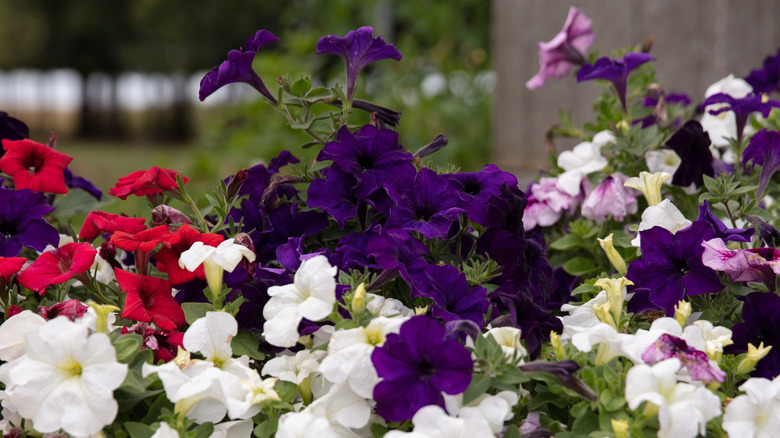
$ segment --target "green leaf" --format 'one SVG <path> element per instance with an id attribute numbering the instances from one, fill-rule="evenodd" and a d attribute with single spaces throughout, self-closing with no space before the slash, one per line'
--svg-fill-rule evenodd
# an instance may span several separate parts
<path id="1" fill-rule="evenodd" d="M 522 434 L 520 432 L 518 427 L 510 425 L 511 426 L 508 426 L 506 430 L 502 436 L 504 438 L 522 438 Z"/>
<path id="2" fill-rule="evenodd" d="M 208 438 L 212 436 L 214 429 L 213 423 L 208 422 L 203 424 L 202 424 L 197 427 L 189 432 L 188 435 L 192 436 L 192 438 Z M 195 432 L 193 437 L 192 432 Z"/>
<path id="3" fill-rule="evenodd" d="M 274 389 L 280 397 L 281 401 L 290 403 L 295 397 L 297 393 L 297 385 L 294 383 L 286 381 L 278 380 L 274 386 Z"/>
<path id="4" fill-rule="evenodd" d="M 563 251 L 568 250 L 579 247 L 583 246 L 583 240 L 580 236 L 572 234 L 568 234 L 560 238 L 550 244 L 550 248 Z"/>
<path id="5" fill-rule="evenodd" d="M 129 434 L 131 438 L 148 438 L 152 436 L 155 432 L 151 427 L 143 423 L 137 422 L 125 422 L 123 425 Z"/>
<path id="6" fill-rule="evenodd" d="M 472 375 L 472 379 L 469 385 L 463 395 L 463 404 L 465 405 L 476 399 L 478 397 L 486 392 L 490 386 L 491 381 L 490 377 L 483 374 L 478 374 L 476 373 Z"/>
<path id="7" fill-rule="evenodd" d="M 291 88 L 291 94 L 298 96 L 302 96 L 308 92 L 311 88 L 311 81 L 308 77 L 304 77 L 294 82 Z"/>
<path id="8" fill-rule="evenodd" d="M 143 339 L 140 335 L 134 334 L 127 334 L 118 337 L 114 344 L 118 361 L 124 363 L 129 363 L 136 353 L 140 350 L 143 343 Z"/>
<path id="9" fill-rule="evenodd" d="M 570 260 L 563 264 L 563 269 L 569 274 L 573 276 L 581 276 L 587 274 L 592 273 L 598 270 L 592 260 L 584 257 L 579 256 Z"/>
<path id="10" fill-rule="evenodd" d="M 576 417 L 572 426 L 572 432 L 580 434 L 587 434 L 595 430 L 599 430 L 599 420 L 597 416 L 593 412 L 588 410 L 583 415 Z"/>
<path id="11" fill-rule="evenodd" d="M 390 430 L 385 426 L 381 424 L 377 423 L 373 423 L 371 426 L 371 432 L 374 438 L 381 438 Z"/>
<path id="12" fill-rule="evenodd" d="M 239 330 L 236 336 L 234 336 L 231 342 L 231 347 L 234 355 L 241 356 L 245 355 L 253 359 L 262 360 L 266 357 L 258 348 L 259 342 L 252 333 L 246 330 Z"/>
<path id="13" fill-rule="evenodd" d="M 585 283 L 573 289 L 571 294 L 574 296 L 581 294 L 589 293 L 594 292 L 596 291 L 596 287 L 590 284 Z"/>
<path id="14" fill-rule="evenodd" d="M 278 426 L 278 418 L 273 417 L 258 424 L 255 428 L 253 432 L 254 436 L 261 438 L 268 438 L 272 437 L 276 433 Z"/>
<path id="15" fill-rule="evenodd" d="M 182 308 L 185 314 L 185 318 L 188 324 L 194 323 L 198 319 L 204 317 L 208 311 L 215 311 L 213 304 L 209 303 L 187 302 L 182 303 Z"/>

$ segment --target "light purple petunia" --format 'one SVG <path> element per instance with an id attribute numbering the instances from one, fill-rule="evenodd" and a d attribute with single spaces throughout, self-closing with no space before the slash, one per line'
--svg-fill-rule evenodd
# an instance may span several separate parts
<path id="1" fill-rule="evenodd" d="M 267 100 L 274 105 L 278 104 L 277 100 L 269 90 L 260 77 L 251 66 L 259 49 L 266 44 L 279 39 L 267 30 L 259 30 L 255 35 L 247 40 L 243 50 L 231 50 L 228 54 L 227 59 L 207 73 L 200 82 L 199 97 L 201 101 L 223 86 L 231 83 L 244 82 L 252 86 Z"/>
<path id="2" fill-rule="evenodd" d="M 544 85 L 547 79 L 553 78 L 558 79 L 563 78 L 571 72 L 575 65 L 581 65 L 586 62 L 584 53 L 593 42 L 595 37 L 591 28 L 591 22 L 579 8 L 570 7 L 567 18 L 562 30 L 550 41 L 537 43 L 540 60 L 540 71 L 526 82 L 526 88 L 535 89 Z"/>
<path id="3" fill-rule="evenodd" d="M 687 345 L 686 341 L 680 338 L 664 333 L 652 344 L 643 353 L 641 357 L 649 365 L 657 363 L 670 358 L 678 358 L 687 371 L 691 379 L 700 381 L 706 384 L 713 382 L 723 382 L 726 373 L 716 366 L 710 365 L 709 359 L 705 353 Z"/>
<path id="4" fill-rule="evenodd" d="M 641 193 L 634 189 L 624 186 L 624 182 L 629 178 L 621 173 L 615 173 L 608 176 L 595 188 L 587 195 L 582 205 L 581 210 L 583 216 L 589 219 L 605 222 L 608 216 L 612 216 L 614 220 L 619 222 L 623 220 L 627 215 L 636 213 L 638 209 L 636 198 Z"/>
<path id="5" fill-rule="evenodd" d="M 400 60 L 402 56 L 395 46 L 386 43 L 382 37 L 373 37 L 373 27 L 363 27 L 349 32 L 343 38 L 332 35 L 323 37 L 317 42 L 316 54 L 333 54 L 341 57 L 346 64 L 347 86 L 346 99 L 351 102 L 358 74 L 364 67 L 373 62 L 384 59 L 391 59 Z"/>
<path id="6" fill-rule="evenodd" d="M 702 256 L 702 263 L 709 268 L 727 273 L 732 280 L 741 282 L 752 281 L 762 281 L 770 291 L 774 293 L 776 277 L 780 272 L 780 250 L 772 248 L 754 248 L 745 250 L 739 249 L 728 249 L 721 238 L 716 238 L 702 242 L 704 249 Z"/>

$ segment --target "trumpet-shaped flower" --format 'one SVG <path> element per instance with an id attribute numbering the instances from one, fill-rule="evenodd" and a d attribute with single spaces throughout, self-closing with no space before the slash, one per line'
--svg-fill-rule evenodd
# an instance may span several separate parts
<path id="1" fill-rule="evenodd" d="M 2 139 L 2 145 L 6 152 L 0 159 L 0 170 L 11 176 L 17 189 L 29 189 L 42 192 L 61 194 L 69 193 L 65 182 L 64 170 L 73 157 L 57 151 L 47 146 L 28 139 L 14 140 Z"/>
<path id="2" fill-rule="evenodd" d="M 746 394 L 735 397 L 726 407 L 722 424 L 731 438 L 744 437 L 769 438 L 775 437 L 780 429 L 780 380 L 776 379 L 772 381 L 764 378 L 750 378 L 738 388 Z"/>
<path id="3" fill-rule="evenodd" d="M 577 74 L 577 82 L 596 79 L 603 79 L 612 82 L 624 111 L 627 109 L 626 100 L 626 92 L 628 76 L 632 70 L 647 62 L 656 59 L 652 56 L 645 53 L 637 53 L 632 52 L 624 54 L 621 59 L 612 59 L 605 57 L 600 58 L 593 64 L 584 64 Z"/>
<path id="4" fill-rule="evenodd" d="M 607 161 L 600 151 L 602 146 L 615 142 L 615 137 L 613 133 L 609 131 L 603 131 L 596 134 L 591 142 L 583 142 L 577 145 L 570 151 L 564 151 L 559 155 L 557 163 L 564 171 L 558 178 L 556 182 L 556 187 L 571 196 L 576 196 L 580 193 L 582 179 L 589 174 L 601 170 L 607 166 Z"/>
<path id="5" fill-rule="evenodd" d="M 20 357 L 26 353 L 26 336 L 33 333 L 37 333 L 46 322 L 46 319 L 31 311 L 25 310 L 7 319 L 0 327 L 0 361 L 9 362 Z"/>
<path id="6" fill-rule="evenodd" d="M 109 189 L 109 194 L 124 200 L 131 195 L 140 196 L 160 194 L 165 191 L 171 191 L 178 188 L 178 184 L 176 178 L 179 173 L 173 170 L 155 166 L 148 170 L 138 170 L 119 178 L 115 186 Z M 182 175 L 182 179 L 185 184 L 188 180 L 188 178 Z"/>
<path id="7" fill-rule="evenodd" d="M 756 112 L 760 113 L 764 118 L 768 117 L 772 109 L 780 107 L 780 102 L 768 99 L 765 95 L 751 93 L 746 96 L 739 98 L 734 97 L 724 93 L 717 93 L 707 98 L 701 106 L 703 108 L 715 104 L 724 104 L 715 109 L 708 109 L 709 113 L 716 116 L 724 112 L 729 111 L 735 115 L 736 129 L 736 140 L 741 140 L 746 125 L 749 118 L 752 113 Z"/>
<path id="8" fill-rule="evenodd" d="M 655 206 L 661 202 L 661 188 L 663 183 L 673 176 L 665 172 L 659 172 L 651 173 L 643 171 L 639 173 L 639 177 L 632 177 L 627 179 L 624 183 L 625 187 L 630 187 L 640 191 L 644 196 L 649 206 Z"/>
<path id="9" fill-rule="evenodd" d="M 126 294 L 124 307 L 121 317 L 149 323 L 153 321 L 161 330 L 172 330 L 182 328 L 186 322 L 184 314 L 180 304 L 171 295 L 171 282 L 160 278 L 136 274 L 116 268 L 114 272 L 120 289 Z"/>
<path id="10" fill-rule="evenodd" d="M 90 211 L 87 215 L 78 236 L 82 240 L 91 241 L 103 233 L 112 233 L 118 231 L 122 231 L 131 234 L 137 233 L 146 229 L 144 218 L 127 217 L 95 210 L 97 211 Z"/>
<path id="11" fill-rule="evenodd" d="M 486 422 L 481 418 L 473 416 L 461 417 L 448 416 L 444 409 L 435 405 L 422 407 L 411 420 L 415 427 L 412 432 L 391 431 L 384 436 L 388 438 L 401 438 L 405 437 L 414 438 L 460 438 L 483 437 L 491 437 L 495 435 Z"/>
<path id="12" fill-rule="evenodd" d="M 47 322 L 38 332 L 27 336 L 26 354 L 2 367 L 8 367 L 5 382 L 7 395 L 22 417 L 32 420 L 34 429 L 42 433 L 52 433 L 60 429 L 71 435 L 84 436 L 98 433 L 104 426 L 113 423 L 119 407 L 113 396 L 113 391 L 120 386 L 127 373 L 127 365 L 118 363 L 115 351 L 107 335 L 102 333 L 94 333 L 88 336 L 86 326 L 75 323 L 66 318 L 56 318 Z"/>
<path id="13" fill-rule="evenodd" d="M 190 249 L 183 252 L 179 259 L 179 266 L 193 272 L 194 272 L 203 264 L 207 281 L 212 292 L 216 297 L 219 293 L 222 286 L 223 271 L 232 272 L 244 257 L 252 263 L 255 259 L 255 253 L 245 246 L 238 244 L 231 238 L 220 243 L 216 248 L 212 246 L 206 245 L 198 241 L 194 242 Z"/>
<path id="14" fill-rule="evenodd" d="M 733 281 L 762 281 L 770 290 L 774 290 L 776 277 L 780 272 L 780 250 L 772 248 L 737 249 L 733 250 L 727 248 L 721 238 L 716 238 L 700 243 L 704 248 L 702 255 L 702 263 L 706 266 L 715 270 L 726 272 Z"/>
<path id="15" fill-rule="evenodd" d="M 280 355 L 268 361 L 263 367 L 262 374 L 277 377 L 279 380 L 286 381 L 299 385 L 307 379 L 312 380 L 319 372 L 320 362 L 327 353 L 321 350 L 302 350 L 292 355 Z"/>
<path id="16" fill-rule="evenodd" d="M 658 363 L 652 366 L 642 364 L 636 365 L 629 370 L 626 377 L 626 387 L 625 396 L 630 409 L 637 409 L 643 402 L 647 402 L 658 407 L 658 417 L 660 428 L 658 432 L 658 438 L 692 438 L 706 433 L 706 426 L 708 421 L 721 414 L 720 399 L 706 388 L 676 381 L 676 374 L 682 364 L 679 359 L 673 358 Z"/>
<path id="17" fill-rule="evenodd" d="M 764 93 L 768 94 L 774 91 L 780 91 L 780 50 L 779 48 L 777 54 L 768 56 L 764 60 L 762 68 L 752 70 L 744 79 L 753 89 L 754 93 Z"/>
<path id="18" fill-rule="evenodd" d="M 636 191 L 623 186 L 628 177 L 620 173 L 615 173 L 609 176 L 587 195 L 582 205 L 581 211 L 583 216 L 589 219 L 605 222 L 608 216 L 612 216 L 615 221 L 622 221 L 626 215 L 633 214 L 637 212 Z"/>
<path id="19" fill-rule="evenodd" d="M 0 256 L 7 257 L 14 257 L 20 255 L 23 247 L 29 247 L 42 252 L 48 245 L 56 245 L 59 241 L 59 235 L 56 228 L 41 218 L 55 209 L 48 204 L 45 194 L 26 189 L 16 190 L 0 187 L 0 230 L 4 230 L 0 236 Z"/>
<path id="20" fill-rule="evenodd" d="M 27 268 L 18 275 L 19 282 L 24 286 L 42 295 L 45 293 L 45 289 L 50 285 L 63 283 L 75 275 L 82 274 L 90 269 L 97 254 L 97 250 L 88 243 L 68 243 L 59 248 L 44 252 Z"/>
<path id="21" fill-rule="evenodd" d="M 267 342 L 280 347 L 291 347 L 295 345 L 299 337 L 298 326 L 303 318 L 313 321 L 318 321 L 324 319 L 332 312 L 336 299 L 335 295 L 337 267 L 330 266 L 326 257 L 321 254 L 303 262 L 294 277 L 294 283 L 282 286 L 273 286 L 268 289 L 268 293 L 271 298 L 263 309 L 263 315 L 266 320 L 264 324 L 264 334 Z"/>
<path id="22" fill-rule="evenodd" d="M 212 362 L 219 367 L 219 366 L 232 358 L 232 349 L 231 344 L 232 338 L 238 333 L 238 325 L 235 319 L 231 314 L 224 312 L 207 312 L 205 316 L 193 322 L 187 330 L 183 338 L 183 345 L 186 350 L 192 352 L 198 352 L 202 354 L 206 360 Z"/>
<path id="23" fill-rule="evenodd" d="M 527 357 L 528 353 L 521 341 L 521 330 L 514 327 L 504 326 L 506 327 L 495 327 L 488 330 L 485 334 L 485 336 L 491 336 L 501 348 L 504 354 L 505 358 L 509 359 Z"/>
<path id="24" fill-rule="evenodd" d="M 373 27 L 362 27 L 354 31 L 350 31 L 343 37 L 337 37 L 333 35 L 323 37 L 317 42 L 316 54 L 333 54 L 342 58 L 345 62 L 347 79 L 346 94 L 347 100 L 351 103 L 357 77 L 362 69 L 372 62 L 384 59 L 391 59 L 400 60 L 402 56 L 395 46 L 386 43 L 382 37 L 373 37 Z"/>
<path id="25" fill-rule="evenodd" d="M 667 334 L 662 334 L 654 343 L 649 346 L 642 355 L 642 358 L 646 364 L 653 364 L 671 358 L 677 358 L 687 370 L 692 379 L 701 381 L 705 383 L 716 382 L 722 382 L 726 373 L 721 370 L 716 366 L 711 366 L 707 355 L 703 352 L 689 346 L 686 341 L 678 337 Z"/>
<path id="26" fill-rule="evenodd" d="M 749 161 L 751 172 L 755 165 L 761 165 L 761 172 L 759 179 L 758 195 L 763 194 L 773 174 L 780 170 L 780 132 L 763 129 L 752 136 L 748 145 L 743 152 L 743 162 L 744 168 L 747 172 Z"/>
<path id="27" fill-rule="evenodd" d="M 581 65 L 586 62 L 584 53 L 593 42 L 595 37 L 591 27 L 591 20 L 579 9 L 575 7 L 570 7 L 567 18 L 562 30 L 550 41 L 537 43 L 540 60 L 540 71 L 526 82 L 526 88 L 535 89 L 544 85 L 547 79 L 552 78 L 559 79 L 563 78 L 571 72 L 575 65 Z"/>
<path id="28" fill-rule="evenodd" d="M 642 214 L 642 218 L 639 227 L 639 232 L 636 237 L 630 243 L 636 247 L 641 247 L 641 235 L 643 231 L 652 229 L 654 227 L 659 227 L 667 230 L 673 234 L 688 227 L 692 224 L 669 199 L 665 199 L 656 205 L 649 206 Z"/>
<path id="29" fill-rule="evenodd" d="M 666 147 L 673 150 L 680 159 L 680 163 L 673 175 L 672 184 L 683 187 L 687 187 L 694 183 L 697 188 L 703 186 L 703 175 L 712 177 L 716 175 L 713 166 L 713 157 L 710 148 L 711 140 L 698 121 L 692 120 L 687 122 L 667 140 Z"/>
<path id="30" fill-rule="evenodd" d="M 715 115 L 709 111 L 705 111 L 701 118 L 701 124 L 704 130 L 708 133 L 714 147 L 725 147 L 729 146 L 728 138 L 737 138 L 736 132 L 737 128 L 735 114 L 730 111 L 725 111 Z M 710 85 L 705 92 L 705 99 L 717 94 L 722 93 L 726 94 L 734 98 L 743 98 L 754 91 L 750 84 L 744 80 L 736 77 L 732 74 Z M 724 107 L 724 104 L 712 104 L 708 109 L 713 110 Z"/>

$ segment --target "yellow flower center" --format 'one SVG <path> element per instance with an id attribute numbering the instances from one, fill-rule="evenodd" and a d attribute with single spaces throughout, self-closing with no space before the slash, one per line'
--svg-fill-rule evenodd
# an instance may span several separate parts
<path id="1" fill-rule="evenodd" d="M 59 365 L 59 369 L 68 376 L 72 377 L 73 376 L 80 376 L 82 372 L 82 368 L 79 362 L 71 358 Z"/>

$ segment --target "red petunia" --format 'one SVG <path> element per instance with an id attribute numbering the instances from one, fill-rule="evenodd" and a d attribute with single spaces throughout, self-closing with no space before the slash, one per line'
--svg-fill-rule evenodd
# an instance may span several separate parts
<path id="1" fill-rule="evenodd" d="M 117 215 L 101 211 L 90 211 L 87 215 L 78 236 L 82 240 L 91 241 L 103 233 L 111 233 L 121 231 L 132 233 L 143 231 L 146 227 L 144 218 L 137 218 Z"/>
<path id="2" fill-rule="evenodd" d="M 171 234 L 167 225 L 159 226 L 133 233 L 129 232 L 118 231 L 113 234 L 110 241 L 117 247 L 125 251 L 134 251 L 149 252 L 156 248 L 161 241 L 163 237 Z"/>
<path id="3" fill-rule="evenodd" d="M 109 190 L 109 194 L 124 200 L 130 195 L 142 196 L 161 193 L 164 191 L 174 190 L 178 188 L 176 177 L 179 173 L 173 170 L 161 168 L 157 165 L 146 171 L 141 170 L 133 172 L 120 178 L 114 187 Z M 185 183 L 189 180 L 182 175 L 183 182 Z"/>
<path id="4" fill-rule="evenodd" d="M 74 299 L 70 299 L 63 302 L 56 303 L 49 307 L 41 306 L 38 307 L 37 312 L 42 317 L 47 320 L 53 319 L 59 316 L 64 316 L 68 318 L 72 321 L 82 317 L 88 311 L 89 307 L 78 300 Z"/>
<path id="5" fill-rule="evenodd" d="M 195 279 L 205 279 L 205 272 L 203 266 L 198 267 L 193 273 L 179 266 L 179 260 L 181 253 L 189 249 L 197 241 L 203 242 L 206 245 L 216 247 L 224 240 L 223 236 L 212 233 L 201 233 L 192 227 L 185 224 L 177 231 L 162 239 L 164 246 L 155 253 L 154 258 L 157 262 L 156 266 L 159 271 L 168 273 L 168 277 L 172 284 L 181 284 L 189 282 Z"/>
<path id="6" fill-rule="evenodd" d="M 10 277 L 20 271 L 28 259 L 23 257 L 0 257 L 0 275 L 5 281 L 9 281 Z"/>
<path id="7" fill-rule="evenodd" d="M 140 322 L 130 327 L 123 326 L 121 330 L 121 334 L 133 333 L 143 336 L 143 343 L 141 349 L 147 348 L 153 351 L 155 364 L 161 360 L 166 363 L 174 359 L 178 352 L 179 347 L 183 348 L 183 339 L 184 333 L 179 331 L 155 330 L 146 323 Z"/>
<path id="8" fill-rule="evenodd" d="M 75 275 L 81 274 L 89 270 L 93 263 L 98 251 L 89 243 L 68 243 L 57 249 L 44 252 L 27 268 L 16 277 L 23 286 L 43 295 L 48 285 L 64 283 Z"/>
<path id="9" fill-rule="evenodd" d="M 172 297 L 172 287 L 170 282 L 160 278 L 135 274 L 116 268 L 114 270 L 120 289 L 126 293 L 124 307 L 121 316 L 132 320 L 149 323 L 153 321 L 161 330 L 172 330 L 182 328 L 186 323 L 185 316 L 180 304 Z"/>
<path id="10" fill-rule="evenodd" d="M 47 146 L 28 139 L 16 140 L 2 139 L 2 145 L 6 152 L 0 159 L 0 171 L 11 176 L 17 189 L 30 189 L 36 191 L 60 194 L 68 193 L 65 181 L 64 170 L 73 158 L 63 153 L 57 151 Z"/>

